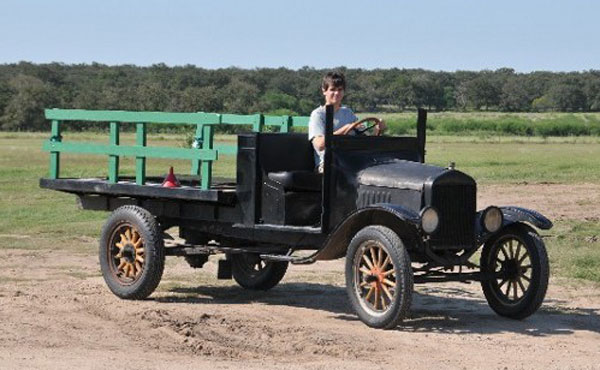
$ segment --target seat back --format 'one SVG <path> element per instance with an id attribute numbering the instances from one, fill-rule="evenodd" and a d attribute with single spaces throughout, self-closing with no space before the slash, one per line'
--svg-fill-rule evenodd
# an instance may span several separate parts
<path id="1" fill-rule="evenodd" d="M 305 133 L 258 133 L 258 172 L 256 176 L 260 176 L 261 196 L 260 219 L 267 224 L 305 226 L 317 224 L 320 220 L 321 212 L 321 195 L 320 191 L 322 178 L 314 169 L 314 153 L 313 148 Z"/>
<path id="2" fill-rule="evenodd" d="M 301 170 L 308 171 L 314 171 L 314 153 L 312 145 L 308 140 L 307 134 L 303 133 L 258 133 L 259 148 L 258 153 L 259 166 L 264 175 L 272 172 L 289 171 L 297 171 Z"/>

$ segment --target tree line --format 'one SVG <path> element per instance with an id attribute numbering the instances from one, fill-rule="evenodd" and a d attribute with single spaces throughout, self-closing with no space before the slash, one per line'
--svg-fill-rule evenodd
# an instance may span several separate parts
<path id="1" fill-rule="evenodd" d="M 296 70 L 281 68 L 243 69 L 239 68 L 205 69 L 191 65 L 170 67 L 164 64 L 141 67 L 132 65 L 110 66 L 99 64 L 66 65 L 61 63 L 39 64 L 22 62 L 0 65 L 0 129 L 15 131 L 46 130 L 48 126 L 43 116 L 43 109 L 51 107 L 89 109 L 193 112 L 202 111 L 209 112 L 289 114 L 307 115 L 323 101 L 320 89 L 321 77 L 327 70 L 306 67 Z M 360 112 L 404 111 L 422 107 L 437 111 L 473 111 L 538 112 L 542 111 L 585 112 L 600 111 L 600 70 L 577 72 L 544 72 L 518 73 L 508 67 L 495 70 L 446 72 L 417 69 L 353 69 L 341 67 L 348 80 L 345 104 Z"/>

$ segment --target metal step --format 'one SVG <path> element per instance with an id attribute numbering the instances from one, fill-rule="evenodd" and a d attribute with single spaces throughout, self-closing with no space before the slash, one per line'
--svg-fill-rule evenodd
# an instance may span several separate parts
<path id="1" fill-rule="evenodd" d="M 294 264 L 311 264 L 315 262 L 314 256 L 317 254 L 315 253 L 309 256 L 298 256 L 282 255 L 260 254 L 260 258 L 265 261 L 276 262 L 288 262 Z"/>
<path id="2" fill-rule="evenodd" d="M 253 227 L 256 229 L 265 230 L 287 231 L 296 232 L 300 232 L 313 234 L 317 234 L 321 233 L 321 227 L 305 226 L 294 226 L 286 225 L 264 224 L 257 224 Z"/>
<path id="3" fill-rule="evenodd" d="M 176 256 L 209 255 L 223 253 L 233 254 L 250 253 L 264 254 L 275 253 L 282 253 L 282 248 L 243 248 L 227 246 L 224 246 L 217 244 L 210 243 L 205 245 L 194 245 L 174 240 L 165 239 L 164 242 L 166 256 Z"/>

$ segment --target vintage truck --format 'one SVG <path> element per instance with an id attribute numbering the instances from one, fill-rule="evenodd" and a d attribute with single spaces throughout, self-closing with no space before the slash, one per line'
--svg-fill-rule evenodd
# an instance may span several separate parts
<path id="1" fill-rule="evenodd" d="M 143 299 L 151 295 L 161 280 L 166 256 L 183 256 L 192 267 L 201 268 L 211 255 L 225 255 L 218 262 L 218 278 L 232 278 L 246 289 L 268 290 L 280 282 L 290 264 L 305 264 L 346 257 L 345 268 L 347 292 L 354 311 L 366 325 L 378 328 L 396 327 L 409 311 L 414 283 L 453 281 L 479 281 L 489 305 L 499 315 L 520 320 L 534 313 L 542 303 L 548 286 L 549 266 L 545 245 L 535 228 L 550 229 L 553 223 L 535 211 L 513 206 L 476 208 L 476 181 L 451 165 L 446 168 L 425 164 L 426 111 L 418 110 L 417 137 L 356 136 L 336 136 L 332 135 L 333 107 L 327 106 L 324 171 L 321 175 L 314 170 L 313 149 L 305 133 L 289 133 L 291 127 L 306 126 L 307 117 L 238 116 L 203 113 L 172 113 L 70 110 L 48 109 L 45 116 L 52 121 L 52 136 L 43 146 L 50 154 L 50 176 L 40 180 L 40 187 L 76 194 L 83 209 L 112 211 L 101 232 L 99 258 L 103 276 L 112 293 L 124 299 Z M 109 156 L 108 176 L 99 178 L 60 178 L 59 172 L 61 152 L 104 154 Z M 150 147 L 146 145 L 146 123 L 196 124 L 196 137 L 192 148 Z M 161 187 L 162 178 L 145 177 L 146 157 L 191 158 L 193 177 L 182 178 L 180 187 Z M 60 123 L 66 121 L 94 121 L 110 123 L 110 144 L 67 143 L 62 140 Z M 213 142 L 213 127 L 228 123 L 251 124 L 255 132 L 237 135 L 237 148 L 220 147 Z M 236 178 L 234 183 L 213 181 L 210 166 L 220 153 L 236 154 Z M 136 156 L 136 179 L 118 176 L 120 156 Z M 119 144 L 119 128 L 126 124 L 136 124 L 136 144 L 128 146 Z M 177 242 L 166 231 L 176 226 L 180 234 Z M 262 132 L 265 125 L 280 126 L 280 132 Z"/>

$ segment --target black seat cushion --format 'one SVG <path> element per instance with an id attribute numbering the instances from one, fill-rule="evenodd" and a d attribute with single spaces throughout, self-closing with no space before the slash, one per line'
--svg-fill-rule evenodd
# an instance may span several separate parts
<path id="1" fill-rule="evenodd" d="M 322 175 L 313 171 L 298 170 L 294 171 L 290 171 L 272 172 L 268 173 L 268 178 L 273 181 L 283 186 L 285 191 L 312 191 L 317 192 L 321 191 L 322 181 Z"/>

